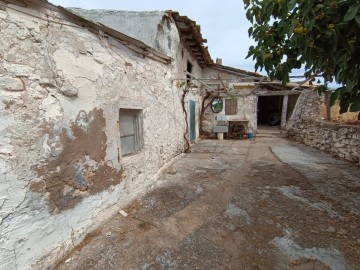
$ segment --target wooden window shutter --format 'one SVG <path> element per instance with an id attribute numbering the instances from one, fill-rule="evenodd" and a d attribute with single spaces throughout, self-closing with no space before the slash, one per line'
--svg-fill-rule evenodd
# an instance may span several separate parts
<path id="1" fill-rule="evenodd" d="M 237 113 L 237 99 L 226 99 L 225 102 L 225 114 L 228 115 L 236 115 Z"/>

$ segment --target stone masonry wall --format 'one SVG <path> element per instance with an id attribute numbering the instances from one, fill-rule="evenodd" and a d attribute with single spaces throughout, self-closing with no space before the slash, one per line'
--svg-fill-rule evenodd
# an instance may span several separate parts
<path id="1" fill-rule="evenodd" d="M 286 125 L 286 129 L 295 133 L 301 119 L 306 118 L 310 118 L 316 120 L 320 120 L 320 107 L 321 103 L 320 98 L 317 92 L 313 90 L 303 90 L 298 98 L 294 109 L 292 114 L 288 120 Z"/>
<path id="2" fill-rule="evenodd" d="M 113 38 L 93 33 L 84 28 L 61 19 L 62 15 L 55 12 L 34 7 L 29 4 L 27 8 L 10 5 L 0 11 L 0 32 L 1 36 L 0 59 L 0 269 L 44 269 L 67 250 L 77 244 L 92 230 L 131 200 L 147 190 L 156 181 L 153 177 L 160 168 L 175 156 L 184 151 L 184 115 L 181 105 L 181 90 L 171 80 L 179 68 L 176 64 L 166 65 L 137 54 Z M 119 108 L 137 109 L 142 111 L 141 123 L 143 147 L 138 154 L 122 157 L 119 127 Z M 199 94 L 193 92 L 191 97 L 199 99 Z"/>
<path id="3" fill-rule="evenodd" d="M 301 119 L 298 123 L 297 133 L 289 133 L 290 136 L 303 143 L 329 153 L 336 157 L 339 157 L 346 160 L 360 164 L 360 126 L 350 125 L 346 125 L 311 119 Z"/>
<path id="4" fill-rule="evenodd" d="M 360 125 L 346 125 L 328 122 L 320 119 L 320 98 L 316 91 L 308 90 L 304 90 L 301 94 L 295 107 L 294 111 L 287 124 L 288 137 L 293 138 L 305 144 L 327 152 L 333 155 L 347 160 L 351 162 L 360 163 Z"/>

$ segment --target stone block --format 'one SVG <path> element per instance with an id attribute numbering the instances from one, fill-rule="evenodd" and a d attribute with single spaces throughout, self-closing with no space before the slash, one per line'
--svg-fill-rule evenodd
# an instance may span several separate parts
<path id="1" fill-rule="evenodd" d="M 25 87 L 23 83 L 20 78 L 16 78 L 7 76 L 2 76 L 4 77 L 0 77 L 0 88 L 1 90 L 10 91 L 21 91 L 25 90 Z"/>
<path id="2" fill-rule="evenodd" d="M 54 87 L 56 84 L 55 80 L 51 78 L 40 78 L 39 83 L 42 86 L 50 86 Z"/>
<path id="3" fill-rule="evenodd" d="M 59 91 L 64 95 L 69 97 L 73 97 L 78 96 L 78 89 L 77 89 L 71 85 L 70 84 L 66 84 L 62 86 Z"/>

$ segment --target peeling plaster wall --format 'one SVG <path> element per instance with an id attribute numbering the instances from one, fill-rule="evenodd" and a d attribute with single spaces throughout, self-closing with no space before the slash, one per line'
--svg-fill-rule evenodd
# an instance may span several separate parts
<path id="1" fill-rule="evenodd" d="M 162 11 L 144 11 L 140 12 L 136 11 L 109 10 L 97 9 L 89 10 L 78 8 L 70 8 L 71 11 L 91 20 L 97 22 L 99 22 L 109 27 L 117 30 L 129 36 L 140 40 L 149 46 L 169 56 L 174 57 L 178 48 L 174 48 L 179 44 L 179 36 L 173 19 L 169 17 Z"/>
<path id="2" fill-rule="evenodd" d="M 228 96 L 222 95 L 224 101 L 224 105 L 223 109 L 219 114 L 225 115 L 225 99 L 237 98 L 237 115 L 227 115 L 226 117 L 227 121 L 235 121 L 248 120 L 247 129 L 248 132 L 256 132 L 257 128 L 257 96 L 250 94 L 252 89 L 241 89 L 238 95 Z M 246 77 L 244 76 L 236 75 L 210 68 L 206 68 L 203 73 L 204 78 L 216 78 L 220 75 L 223 80 L 227 83 L 238 83 L 243 81 Z M 211 105 L 204 111 L 204 120 L 202 123 L 202 127 L 205 132 L 212 133 L 212 128 L 217 124 L 216 117 L 218 115 L 211 110 Z M 216 85 L 212 88 L 216 89 Z M 219 86 L 221 89 L 222 87 L 220 84 Z M 207 104 L 210 100 L 205 103 Z"/>
<path id="3" fill-rule="evenodd" d="M 174 19 L 166 15 L 165 11 L 144 11 L 140 12 L 136 11 L 106 10 L 89 10 L 78 8 L 70 8 L 71 11 L 91 20 L 98 22 L 117 30 L 137 39 L 154 48 L 158 51 L 172 57 L 173 61 L 174 78 L 179 79 L 183 78 L 186 80 L 185 72 L 188 60 L 193 66 L 192 74 L 196 77 L 201 77 L 203 73 L 202 68 L 198 65 L 196 60 L 193 55 L 189 53 L 190 50 L 184 46 L 184 44 L 180 39 L 179 34 Z M 189 110 L 189 100 L 196 101 L 196 137 L 199 137 L 199 128 L 200 120 L 199 116 L 201 108 L 200 84 L 196 81 L 192 81 L 195 87 L 190 90 L 185 99 L 185 108 Z M 178 88 L 180 93 L 184 87 L 179 87 L 183 81 L 179 80 L 175 80 L 173 85 Z M 190 121 L 188 114 L 188 122 Z"/>
<path id="4" fill-rule="evenodd" d="M 180 48 L 172 65 L 166 65 L 137 55 L 113 39 L 94 34 L 83 28 L 49 21 L 45 18 L 57 21 L 57 13 L 48 11 L 46 16 L 37 9 L 20 8 L 26 12 L 44 19 L 38 19 L 6 7 L 6 11 L 0 10 L 0 29 L 2 40 L 0 51 L 0 269 L 28 269 L 36 263 L 34 268 L 43 269 L 83 239 L 87 233 L 153 184 L 153 177 L 159 168 L 184 149 L 183 133 L 185 128 L 184 115 L 181 106 L 181 90 L 172 78 L 179 76 L 186 66 L 187 57 L 193 60 L 187 52 L 183 53 L 179 39 L 173 45 Z M 143 150 L 136 155 L 120 158 L 119 108 L 142 109 Z M 187 99 L 201 100 L 198 89 L 188 95 Z M 193 72 L 201 74 L 201 68 L 195 64 Z"/>

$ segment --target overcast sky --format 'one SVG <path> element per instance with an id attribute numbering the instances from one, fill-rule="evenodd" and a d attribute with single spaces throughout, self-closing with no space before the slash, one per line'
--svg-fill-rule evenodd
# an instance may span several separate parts
<path id="1" fill-rule="evenodd" d="M 247 30 L 250 25 L 245 16 L 243 1 L 239 0 L 224 0 L 222 1 L 208 0 L 116 0 L 48 0 L 56 5 L 60 5 L 64 7 L 79 7 L 87 9 L 107 9 L 137 11 L 167 10 L 171 9 L 177 11 L 182 15 L 188 16 L 191 19 L 196 21 L 201 27 L 202 35 L 209 41 L 204 45 L 209 47 L 210 53 L 214 61 L 217 57 L 223 59 L 223 64 L 229 66 L 237 67 L 251 71 L 254 71 L 254 62 L 250 59 L 245 59 L 249 47 L 253 41 L 248 37 Z"/>

